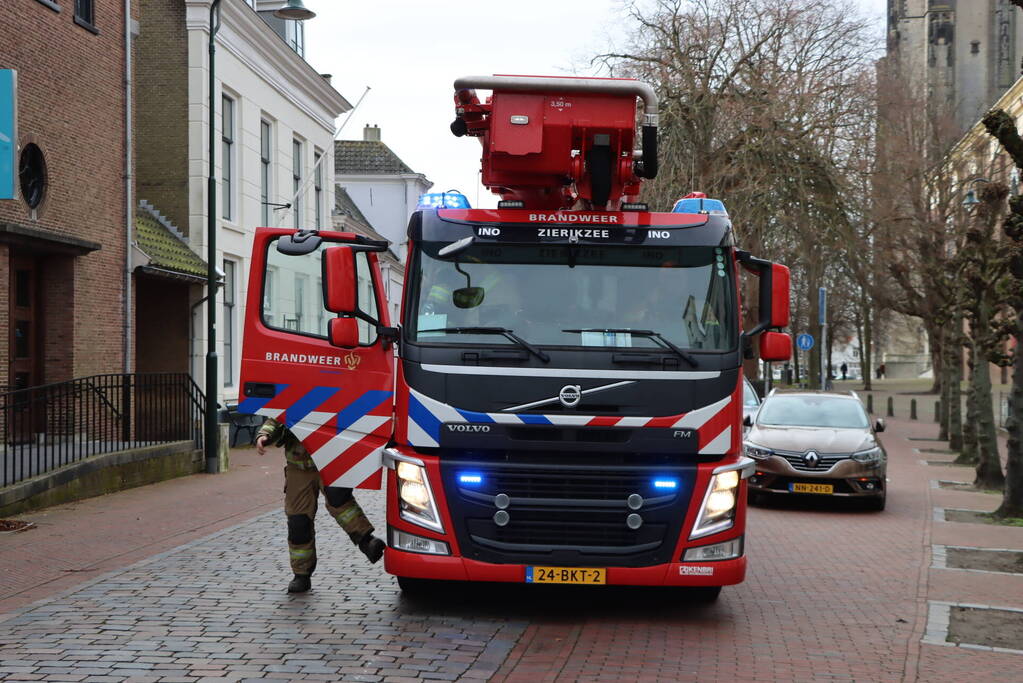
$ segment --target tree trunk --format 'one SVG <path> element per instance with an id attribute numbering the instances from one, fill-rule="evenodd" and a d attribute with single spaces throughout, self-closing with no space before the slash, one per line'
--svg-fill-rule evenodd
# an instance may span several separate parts
<path id="1" fill-rule="evenodd" d="M 1002 502 L 999 508 L 995 511 L 994 516 L 1000 518 L 1023 518 L 1023 345 L 1017 337 L 1017 343 L 1014 353 L 1014 362 L 1012 374 L 1012 385 L 1009 398 L 1009 413 L 1006 427 L 1009 434 L 1005 483 Z"/>
<path id="2" fill-rule="evenodd" d="M 974 352 L 971 346 L 967 353 L 967 364 L 968 374 L 966 398 L 966 417 L 963 424 L 963 443 L 959 454 L 954 461 L 956 464 L 973 465 L 977 464 L 977 423 L 978 417 L 976 405 L 976 394 L 973 380 L 974 366 Z"/>
<path id="3" fill-rule="evenodd" d="M 872 362 L 873 356 L 872 352 L 873 332 L 872 324 L 873 312 L 868 302 L 864 307 L 864 325 L 863 342 L 861 346 L 861 370 L 864 380 L 864 391 L 872 391 Z"/>
<path id="4" fill-rule="evenodd" d="M 974 374 L 975 398 L 978 417 L 977 424 L 978 461 L 976 467 L 975 487 L 988 489 L 1002 489 L 1005 482 L 998 453 L 997 434 L 992 399 L 992 387 L 986 356 L 977 352 Z"/>
<path id="5" fill-rule="evenodd" d="M 949 364 L 945 362 L 943 356 L 939 354 L 942 358 L 939 384 L 941 401 L 940 406 L 939 435 L 939 440 L 944 441 L 949 441 L 950 407 L 950 398 L 951 376 Z M 944 344 L 940 347 L 944 350 Z"/>
<path id="6" fill-rule="evenodd" d="M 962 378 L 962 357 L 960 344 L 951 342 L 947 345 L 949 349 L 947 360 L 949 367 L 949 448 L 956 451 L 961 451 L 963 443 L 962 398 L 961 386 Z"/>
<path id="7" fill-rule="evenodd" d="M 932 374 L 933 378 L 932 385 L 928 393 L 935 394 L 940 394 L 942 389 L 941 384 L 941 374 L 943 366 L 941 348 L 942 350 L 941 333 L 940 329 L 927 324 L 925 327 L 928 337 L 932 366 Z"/>

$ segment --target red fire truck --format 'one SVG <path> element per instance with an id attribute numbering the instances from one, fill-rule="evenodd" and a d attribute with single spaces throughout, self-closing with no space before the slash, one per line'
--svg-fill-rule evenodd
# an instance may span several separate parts
<path id="1" fill-rule="evenodd" d="M 277 418 L 304 441 L 328 486 L 387 489 L 387 569 L 408 592 L 436 580 L 689 586 L 708 599 L 744 578 L 745 485 L 754 463 L 741 453 L 742 360 L 752 356 L 755 336 L 763 359 L 787 360 L 789 305 L 789 270 L 739 250 L 722 203 L 694 192 L 668 213 L 653 213 L 637 200 L 641 181 L 657 174 L 657 100 L 652 88 L 635 80 L 498 76 L 457 79 L 453 133 L 481 139 L 484 184 L 502 197 L 496 210 L 451 208 L 451 194 L 411 215 L 401 321 L 392 327 L 376 256 L 388 246 L 351 233 L 260 228 L 252 252 L 243 353 L 241 411 Z M 756 323 L 743 328 L 739 268 L 760 278 Z"/>

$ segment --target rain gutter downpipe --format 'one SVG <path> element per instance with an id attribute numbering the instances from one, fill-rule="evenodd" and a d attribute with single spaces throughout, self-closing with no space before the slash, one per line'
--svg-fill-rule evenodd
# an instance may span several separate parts
<path id="1" fill-rule="evenodd" d="M 134 222 L 134 200 L 133 185 L 134 181 L 133 166 L 133 99 L 132 95 L 133 81 L 133 40 L 132 31 L 131 0 L 124 0 L 125 29 L 125 194 L 126 198 L 125 245 L 124 347 L 123 373 L 128 374 L 133 370 L 133 273 L 132 247 Z"/>

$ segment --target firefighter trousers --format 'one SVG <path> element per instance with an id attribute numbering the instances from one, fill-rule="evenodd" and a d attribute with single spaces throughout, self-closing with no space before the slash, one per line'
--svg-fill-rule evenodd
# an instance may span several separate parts
<path id="1" fill-rule="evenodd" d="M 289 462 L 285 468 L 285 511 L 288 522 L 288 542 L 291 568 L 295 574 L 312 574 L 316 566 L 315 531 L 314 521 L 317 510 L 319 493 L 324 492 L 327 511 L 350 537 L 353 543 L 357 544 L 368 534 L 373 532 L 374 528 L 353 496 L 351 489 L 338 487 L 323 487 L 318 470 L 312 466 L 305 468 Z"/>

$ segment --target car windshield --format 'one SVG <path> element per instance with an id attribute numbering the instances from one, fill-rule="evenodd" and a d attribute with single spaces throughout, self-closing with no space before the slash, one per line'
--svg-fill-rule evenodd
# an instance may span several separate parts
<path id="1" fill-rule="evenodd" d="M 411 277 L 414 286 L 406 327 L 416 342 L 452 344 L 512 344 L 507 337 L 496 334 L 471 334 L 464 328 L 495 327 L 510 330 L 531 344 L 557 346 L 666 348 L 658 337 L 682 349 L 720 352 L 734 349 L 737 339 L 733 277 L 727 250 L 719 247 L 579 246 L 556 244 L 519 245 L 475 244 L 444 257 L 438 253 L 447 243 L 426 242 L 415 253 Z"/>
<path id="2" fill-rule="evenodd" d="M 847 398 L 823 396 L 792 396 L 776 395 L 765 400 L 759 411 L 757 424 L 772 426 L 813 427 L 847 429 L 865 429 L 870 425 L 867 416 L 859 401 Z"/>
<path id="3" fill-rule="evenodd" d="M 755 390 L 748 380 L 744 380 L 743 402 L 746 407 L 757 407 L 759 404 L 759 400 L 755 391 Z"/>

